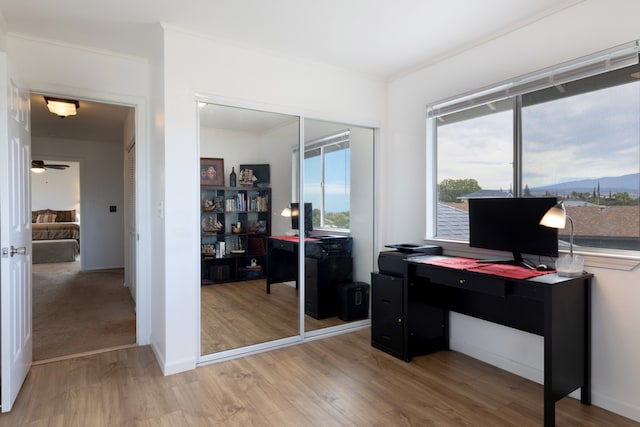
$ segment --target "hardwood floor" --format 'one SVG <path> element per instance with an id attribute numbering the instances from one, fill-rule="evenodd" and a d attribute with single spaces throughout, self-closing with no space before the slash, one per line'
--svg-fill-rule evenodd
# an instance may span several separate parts
<path id="1" fill-rule="evenodd" d="M 370 347 L 370 331 L 360 331 L 206 366 L 187 372 L 166 377 L 162 375 L 149 347 L 139 347 L 46 364 L 33 367 L 11 413 L 0 415 L 0 426 L 279 426 L 541 426 L 543 417 L 542 386 L 455 352 L 443 352 L 415 358 L 408 364 Z M 636 426 L 640 424 L 593 406 L 585 406 L 570 397 L 556 403 L 556 426 Z"/>
<path id="2" fill-rule="evenodd" d="M 298 331 L 298 293 L 295 288 L 285 283 L 272 284 L 270 294 L 265 293 L 266 285 L 265 278 L 238 282 L 201 286 L 201 354 L 207 354 L 297 335 Z M 346 323 L 337 317 L 318 320 L 305 315 L 305 326 L 307 331 Z"/>

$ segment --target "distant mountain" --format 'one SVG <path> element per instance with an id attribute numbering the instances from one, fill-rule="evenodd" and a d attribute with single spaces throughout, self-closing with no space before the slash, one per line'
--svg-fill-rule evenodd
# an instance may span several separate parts
<path id="1" fill-rule="evenodd" d="M 552 194 L 558 193 L 561 194 L 566 194 L 574 192 L 591 192 L 599 186 L 601 195 L 607 195 L 611 193 L 626 192 L 637 197 L 638 189 L 640 185 L 640 174 L 636 173 L 615 177 L 606 177 L 594 179 L 589 179 L 573 181 L 545 186 L 530 188 L 531 193 L 543 193 L 548 192 Z"/>

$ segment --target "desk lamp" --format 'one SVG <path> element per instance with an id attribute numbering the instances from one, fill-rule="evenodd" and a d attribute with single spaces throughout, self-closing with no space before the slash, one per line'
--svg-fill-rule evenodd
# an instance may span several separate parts
<path id="1" fill-rule="evenodd" d="M 566 209 L 562 201 L 561 201 L 548 210 L 542 218 L 540 224 L 547 227 L 559 229 L 565 228 L 567 218 L 571 224 L 570 237 L 570 254 L 560 255 L 556 263 L 556 268 L 558 276 L 565 277 L 575 277 L 580 276 L 583 272 L 584 260 L 582 256 L 573 254 L 574 223 L 571 217 L 566 214 Z"/>
<path id="2" fill-rule="evenodd" d="M 285 207 L 287 208 L 284 208 L 281 214 L 281 216 L 286 217 L 290 217 L 292 216 L 292 212 L 290 207 Z"/>

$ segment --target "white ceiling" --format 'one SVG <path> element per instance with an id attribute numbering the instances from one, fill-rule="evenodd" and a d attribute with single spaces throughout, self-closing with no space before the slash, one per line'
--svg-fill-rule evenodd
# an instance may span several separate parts
<path id="1" fill-rule="evenodd" d="M 118 0 L 97 1 L 76 0 L 0 0 L 0 8 L 10 32 L 147 57 L 159 22 L 234 44 L 331 65 L 384 78 L 408 71 L 497 37 L 583 0 L 317 0 Z"/>
<path id="2" fill-rule="evenodd" d="M 152 45 L 158 42 L 158 25 L 162 23 L 223 42 L 363 73 L 382 79 L 389 79 L 495 38 L 585 0 L 314 0 L 116 0 L 100 1 L 74 0 L 0 0 L 0 9 L 8 32 L 149 58 Z M 42 96 L 32 96 L 33 136 L 63 137 L 83 139 L 92 135 L 110 139 L 125 118 L 126 108 L 79 100 L 81 104 L 78 116 L 61 119 L 47 112 Z M 218 112 L 216 116 L 229 124 L 234 120 Z"/>

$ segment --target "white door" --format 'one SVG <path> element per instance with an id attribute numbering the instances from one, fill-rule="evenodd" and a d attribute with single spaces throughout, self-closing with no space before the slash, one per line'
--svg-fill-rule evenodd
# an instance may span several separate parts
<path id="1" fill-rule="evenodd" d="M 135 190 L 136 186 L 135 173 L 136 164 L 135 151 L 135 141 L 132 141 L 125 153 L 125 232 L 125 285 L 129 287 L 133 299 L 136 303 L 136 262 L 137 242 L 136 219 L 136 194 Z"/>
<path id="2" fill-rule="evenodd" d="M 1 408 L 2 412 L 10 411 L 31 365 L 32 359 L 31 258 L 30 166 L 31 157 L 30 148 L 30 107 L 29 94 L 21 89 L 9 67 L 6 54 L 0 51 L 0 246 L 1 250 L 0 263 L 0 320 Z"/>

